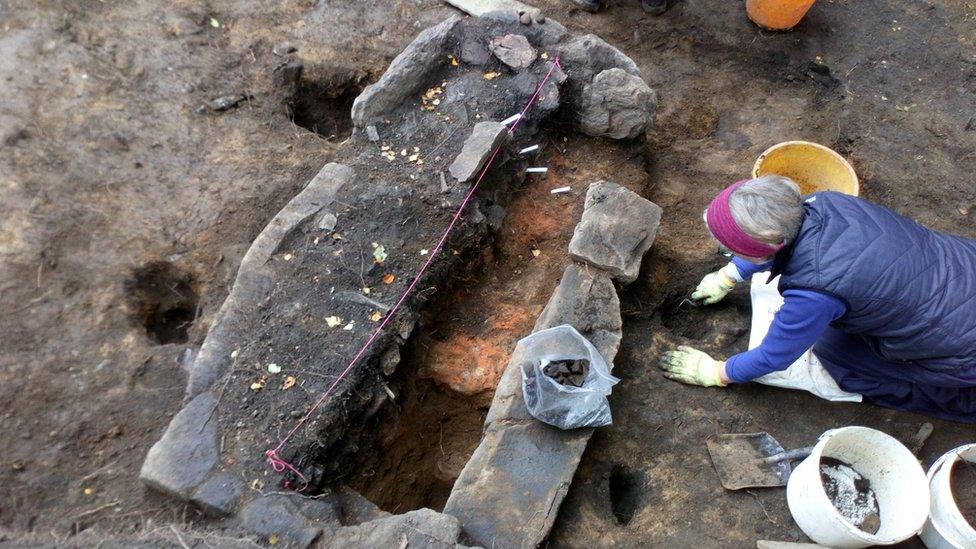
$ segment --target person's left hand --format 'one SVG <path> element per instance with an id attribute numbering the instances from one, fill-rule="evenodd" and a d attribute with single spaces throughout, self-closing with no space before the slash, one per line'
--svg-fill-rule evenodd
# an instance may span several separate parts
<path id="1" fill-rule="evenodd" d="M 680 346 L 675 350 L 666 352 L 660 357 L 659 366 L 664 372 L 664 377 L 684 383 L 708 387 L 715 386 L 723 387 L 727 385 L 722 376 L 724 368 L 724 362 L 714 360 L 706 353 L 687 346 Z"/>

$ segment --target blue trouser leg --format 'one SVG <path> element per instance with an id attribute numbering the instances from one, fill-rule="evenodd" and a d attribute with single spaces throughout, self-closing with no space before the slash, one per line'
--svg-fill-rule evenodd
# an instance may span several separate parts
<path id="1" fill-rule="evenodd" d="M 871 402 L 887 407 L 920 413 L 958 422 L 976 423 L 976 385 L 960 382 L 959 386 L 947 386 L 946 376 L 909 363 L 887 360 L 874 353 L 862 337 L 845 333 L 829 327 L 814 347 L 814 353 L 842 389 L 862 395 Z"/>

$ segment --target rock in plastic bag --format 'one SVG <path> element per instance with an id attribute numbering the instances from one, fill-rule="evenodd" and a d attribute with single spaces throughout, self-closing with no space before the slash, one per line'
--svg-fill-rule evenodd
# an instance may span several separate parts
<path id="1" fill-rule="evenodd" d="M 562 429 L 606 426 L 613 422 L 607 397 L 613 387 L 619 380 L 611 375 L 607 363 L 593 345 L 570 325 L 562 325 L 553 328 L 537 332 L 521 340 L 518 345 L 523 347 L 524 360 L 520 365 L 524 401 L 531 415 L 541 421 Z M 589 369 L 581 387 L 563 385 L 543 373 L 543 368 L 548 362 L 579 359 L 589 360 Z"/>

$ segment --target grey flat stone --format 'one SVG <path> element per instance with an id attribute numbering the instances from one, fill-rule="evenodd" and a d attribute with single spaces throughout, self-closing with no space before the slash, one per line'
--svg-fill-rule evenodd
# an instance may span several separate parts
<path id="1" fill-rule="evenodd" d="M 242 260 L 236 279 L 227 298 L 216 315 L 191 369 L 185 399 L 188 400 L 211 387 L 215 380 L 227 372 L 232 362 L 231 354 L 235 348 L 243 343 L 243 324 L 248 315 L 266 295 L 271 283 L 266 263 L 292 231 L 306 220 L 332 204 L 336 193 L 356 176 L 354 169 L 348 166 L 336 163 L 327 163 L 310 181 L 305 188 L 282 208 L 255 239 Z"/>
<path id="2" fill-rule="evenodd" d="M 476 177 L 491 155 L 493 150 L 504 142 L 507 136 L 507 127 L 498 122 L 486 122 L 478 122 L 474 127 L 471 134 L 465 141 L 461 151 L 454 160 L 449 169 L 452 176 L 460 182 L 466 182 Z"/>
<path id="3" fill-rule="evenodd" d="M 493 38 L 490 43 L 490 48 L 492 52 L 497 58 L 510 67 L 517 70 L 530 66 L 537 59 L 537 52 L 530 44 L 528 40 L 525 36 L 517 34 L 508 34 L 503 36 Z"/>
<path id="4" fill-rule="evenodd" d="M 575 229 L 569 248 L 570 256 L 574 259 L 607 271 L 617 280 L 626 284 L 636 280 L 644 253 L 651 247 L 660 223 L 662 211 L 660 207 L 631 191 L 612 182 L 600 181 L 590 185 L 586 197 L 582 219 Z"/>
<path id="5" fill-rule="evenodd" d="M 362 127 L 383 114 L 392 110 L 416 91 L 447 59 L 447 39 L 461 19 L 456 15 L 439 24 L 424 30 L 396 57 L 378 81 L 367 87 L 354 101 L 351 113 L 353 123 L 358 127 Z"/>
<path id="6" fill-rule="evenodd" d="M 573 326 L 596 347 L 611 368 L 622 337 L 622 322 L 618 297 L 612 281 L 606 273 L 574 264 L 567 267 L 560 282 L 536 323 L 533 333 L 564 324 Z M 525 406 L 522 393 L 520 367 L 525 360 L 522 346 L 517 345 L 498 385 L 485 422 L 489 429 L 495 422 L 535 422 Z"/>
<path id="7" fill-rule="evenodd" d="M 485 15 L 491 12 L 501 11 L 506 12 L 518 12 L 523 11 L 534 15 L 541 12 L 539 9 L 525 4 L 516 0 L 446 0 L 447 3 L 473 16 L 477 17 Z"/>
<path id="8" fill-rule="evenodd" d="M 455 517 L 433 511 L 425 508 L 398 515 L 390 515 L 354 526 L 340 528 L 328 539 L 323 539 L 325 547 L 337 549 L 351 547 L 403 547 L 452 548 L 459 547 L 458 540 L 461 531 L 459 523 Z"/>
<path id="9" fill-rule="evenodd" d="M 212 392 L 208 391 L 200 394 L 188 403 L 171 421 L 161 439 L 154 444 L 148 453 L 140 472 L 140 479 L 150 487 L 181 499 L 188 499 L 196 487 L 205 481 L 217 464 L 219 455 L 216 422 L 210 419 L 217 402 Z"/>
<path id="10" fill-rule="evenodd" d="M 318 538 L 322 531 L 321 527 L 314 525 L 301 513 L 299 505 L 296 501 L 300 497 L 275 494 L 255 498 L 245 506 L 239 516 L 241 526 L 246 530 L 264 537 L 266 541 L 273 536 L 287 543 L 287 546 L 308 547 Z"/>
<path id="11" fill-rule="evenodd" d="M 632 75 L 620 68 L 612 68 L 603 71 L 596 75 L 590 84 L 584 86 L 576 115 L 581 130 L 588 135 L 618 139 L 633 138 L 643 133 L 652 116 L 657 104 L 656 95 L 639 76 Z"/>
<path id="12" fill-rule="evenodd" d="M 211 477 L 196 489 L 192 497 L 192 501 L 210 515 L 227 516 L 234 514 L 238 502 L 245 489 L 245 483 L 241 478 L 229 473 L 220 473 Z"/>
<path id="13" fill-rule="evenodd" d="M 456 482 L 443 512 L 458 517 L 467 540 L 483 547 L 535 548 L 547 537 L 593 429 L 563 431 L 539 422 L 507 426 L 488 431 Z"/>

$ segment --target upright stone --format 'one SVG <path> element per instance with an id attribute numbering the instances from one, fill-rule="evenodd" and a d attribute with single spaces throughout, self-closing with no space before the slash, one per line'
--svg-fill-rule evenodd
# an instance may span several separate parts
<path id="1" fill-rule="evenodd" d="M 609 181 L 600 181 L 590 185 L 586 198 L 581 222 L 576 226 L 569 248 L 571 257 L 611 273 L 615 279 L 626 284 L 636 280 L 643 255 L 651 246 L 659 226 L 662 212 L 660 207 L 625 188 Z"/>
<path id="2" fill-rule="evenodd" d="M 507 127 L 497 122 L 480 122 L 474 126 L 471 134 L 464 143 L 461 151 L 454 160 L 449 169 L 452 176 L 462 183 L 471 180 L 478 174 L 490 157 L 493 151 L 504 142 L 507 134 Z"/>
<path id="3" fill-rule="evenodd" d="M 593 429 L 563 431 L 540 422 L 531 417 L 524 403 L 519 370 L 525 358 L 521 344 L 517 345 L 499 385 L 487 417 L 485 435 L 456 482 L 443 512 L 459 517 L 466 536 L 478 545 L 486 547 L 536 547 L 548 536 Z M 596 269 L 588 269 L 575 264 L 567 267 L 560 283 L 536 323 L 534 332 L 565 324 L 572 325 L 591 341 L 611 367 L 620 342 L 622 322 L 618 297 L 609 275 Z"/>
<path id="4" fill-rule="evenodd" d="M 216 404 L 216 400 L 212 392 L 206 391 L 195 397 L 173 418 L 161 439 L 154 444 L 148 453 L 140 472 L 140 479 L 149 486 L 183 500 L 189 499 L 194 489 L 205 481 L 217 464 L 219 455 L 216 422 L 211 420 Z"/>
<path id="5" fill-rule="evenodd" d="M 577 115 L 581 130 L 588 135 L 618 139 L 629 139 L 640 135 L 650 121 L 657 104 L 656 94 L 644 82 L 640 77 L 629 73 L 619 68 L 612 68 L 603 71 L 596 75 L 591 83 L 584 86 Z"/>
<path id="6" fill-rule="evenodd" d="M 396 57 L 378 81 L 367 87 L 354 101 L 351 113 L 352 120 L 356 127 L 362 127 L 381 115 L 392 111 L 398 104 L 417 91 L 430 76 L 434 72 L 446 62 L 448 39 L 455 27 L 460 21 L 460 17 L 454 16 L 433 27 L 424 30 Z"/>

